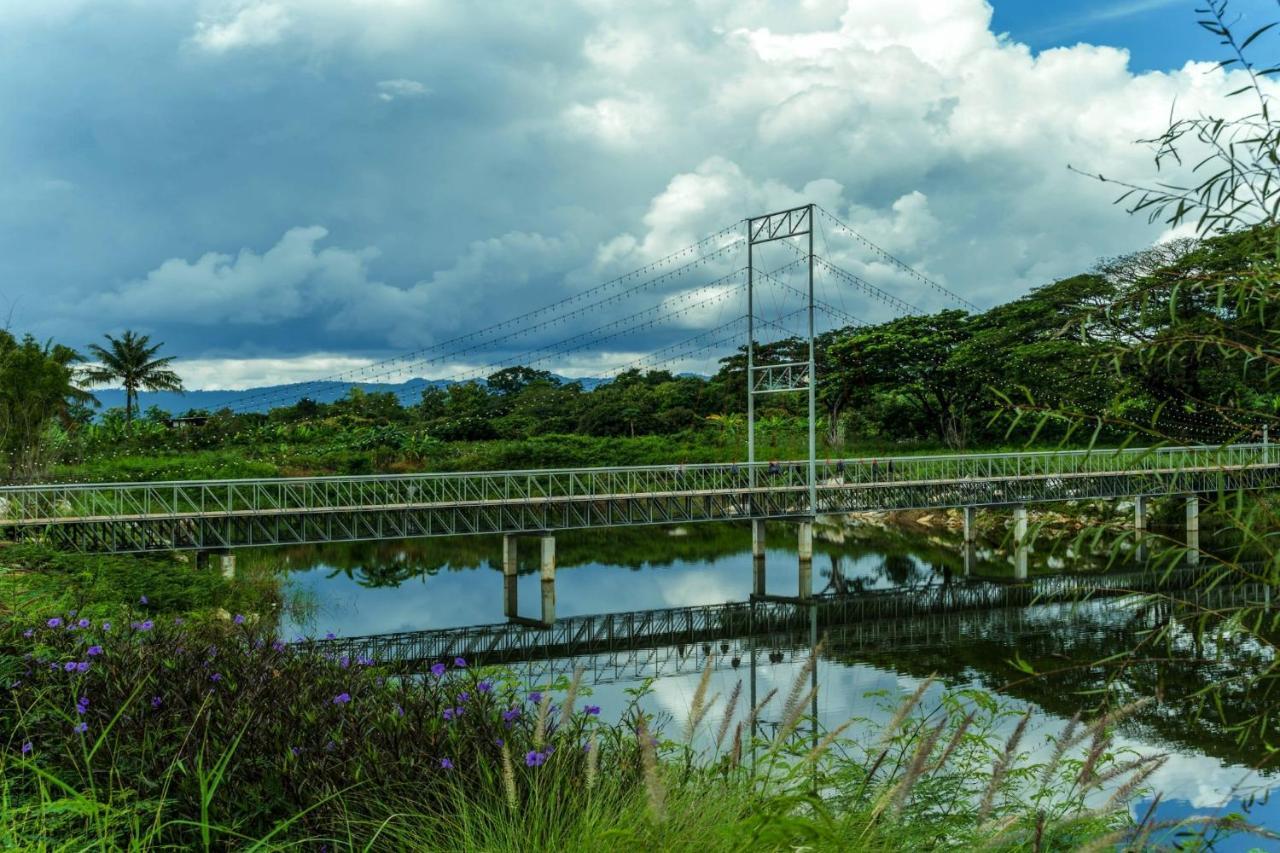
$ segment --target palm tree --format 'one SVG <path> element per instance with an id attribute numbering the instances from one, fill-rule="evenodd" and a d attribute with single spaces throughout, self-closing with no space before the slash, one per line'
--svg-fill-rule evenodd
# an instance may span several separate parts
<path id="1" fill-rule="evenodd" d="M 126 390 L 126 421 L 131 422 L 137 403 L 139 390 L 180 392 L 184 390 L 180 377 L 167 367 L 175 357 L 154 358 L 163 344 L 149 345 L 149 336 L 126 331 L 119 339 L 105 335 L 110 344 L 110 349 L 92 343 L 88 349 L 99 364 L 85 369 L 83 375 L 88 384 L 97 385 L 119 382 Z"/>

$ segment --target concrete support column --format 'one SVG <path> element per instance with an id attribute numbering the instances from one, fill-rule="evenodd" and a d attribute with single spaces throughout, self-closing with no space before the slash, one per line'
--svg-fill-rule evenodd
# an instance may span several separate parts
<path id="1" fill-rule="evenodd" d="M 1199 500 L 1198 495 L 1191 495 L 1186 497 L 1186 534 L 1187 560 L 1188 564 L 1194 566 L 1200 563 L 1199 521 Z"/>
<path id="2" fill-rule="evenodd" d="M 1139 495 L 1134 498 L 1134 540 L 1136 548 L 1136 557 L 1138 561 L 1145 561 L 1147 556 L 1146 551 L 1146 534 L 1148 527 L 1148 500 L 1146 496 Z"/>
<path id="3" fill-rule="evenodd" d="M 765 552 L 766 544 L 765 521 L 761 519 L 755 519 L 751 521 L 752 542 L 751 548 L 753 572 L 753 595 L 762 596 L 766 594 L 766 571 Z"/>
<path id="4" fill-rule="evenodd" d="M 798 538 L 798 597 L 804 599 L 811 597 L 812 593 L 813 534 L 813 521 L 801 521 L 799 525 Z"/>
<path id="5" fill-rule="evenodd" d="M 751 521 L 752 537 L 752 556 L 763 559 L 765 555 L 766 541 L 765 521 L 762 519 L 756 519 Z"/>
<path id="6" fill-rule="evenodd" d="M 1017 505 L 1013 511 L 1013 533 L 1015 553 L 1014 557 L 1015 579 L 1026 579 L 1028 575 L 1028 514 L 1026 505 Z"/>
<path id="7" fill-rule="evenodd" d="M 203 571 L 215 564 L 224 578 L 231 579 L 235 578 L 236 564 L 234 553 L 228 551 L 212 550 L 202 550 L 195 553 L 195 566 L 197 570 Z"/>
<path id="8" fill-rule="evenodd" d="M 976 562 L 976 506 L 965 506 L 963 510 L 963 570 L 965 576 L 969 576 L 972 572 Z"/>
<path id="9" fill-rule="evenodd" d="M 542 535 L 541 540 L 541 576 L 542 598 L 542 622 L 548 625 L 555 623 L 555 575 L 556 571 L 555 550 L 555 538 L 551 535 Z"/>
<path id="10" fill-rule="evenodd" d="M 517 536 L 508 534 L 503 536 L 503 542 L 502 565 L 504 575 L 517 575 Z"/>
<path id="11" fill-rule="evenodd" d="M 503 579 L 504 615 L 509 618 L 517 617 L 518 612 L 517 552 L 517 538 L 513 535 L 504 535 L 502 561 Z"/>

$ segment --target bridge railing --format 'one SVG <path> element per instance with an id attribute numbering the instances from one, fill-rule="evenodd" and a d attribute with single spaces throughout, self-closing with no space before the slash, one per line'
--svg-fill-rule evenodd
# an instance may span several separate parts
<path id="1" fill-rule="evenodd" d="M 634 497 L 678 500 L 702 495 L 737 494 L 748 500 L 753 476 L 745 462 L 489 472 L 343 476 L 128 483 L 50 484 L 0 487 L 0 525 L 37 524 L 71 520 L 244 515 L 478 504 L 527 503 L 554 500 L 603 500 Z M 822 460 L 816 473 L 823 491 L 902 484 L 1061 478 L 1101 475 L 1227 470 L 1280 464 L 1272 445 L 1248 445 L 1142 448 L 1110 450 L 938 455 Z M 806 462 L 756 462 L 753 480 L 757 491 L 804 493 L 809 480 Z"/>

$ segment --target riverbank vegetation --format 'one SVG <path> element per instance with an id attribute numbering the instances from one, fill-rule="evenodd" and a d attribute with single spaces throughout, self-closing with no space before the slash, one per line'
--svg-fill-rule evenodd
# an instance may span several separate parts
<path id="1" fill-rule="evenodd" d="M 160 610 L 144 594 L 109 617 L 30 606 L 24 616 L 7 620 L 0 638 L 0 665 L 9 688 L 0 704 L 1 844 L 14 846 L 127 848 L 259 846 L 355 849 L 368 845 L 439 849 L 596 849 L 605 840 L 629 849 L 784 849 L 799 845 L 850 851 L 910 846 L 1005 849 L 1053 849 L 1148 836 L 1155 825 L 1131 819 L 1126 804 L 1163 759 L 1116 749 L 1108 734 L 1124 711 L 1067 726 L 1045 759 L 1032 761 L 1026 720 L 981 693 L 958 693 L 927 709 L 921 700 L 930 681 L 876 727 L 876 736 L 844 737 L 859 721 L 822 733 L 807 716 L 809 671 L 803 666 L 785 696 L 774 692 L 749 709 L 737 687 L 729 697 L 709 697 L 704 674 L 684 731 L 666 733 L 638 705 L 601 711 L 577 678 L 530 692 L 500 671 L 477 671 L 460 659 L 407 670 L 322 645 L 282 643 L 258 617 L 236 614 L 226 621 Z M 751 736 L 764 713 L 781 722 L 768 741 Z"/>

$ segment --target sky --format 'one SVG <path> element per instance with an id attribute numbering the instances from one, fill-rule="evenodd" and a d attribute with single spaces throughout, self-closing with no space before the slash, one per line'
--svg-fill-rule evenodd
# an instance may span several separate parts
<path id="1" fill-rule="evenodd" d="M 432 359 L 399 361 L 395 375 L 361 367 L 391 356 L 434 346 L 636 270 L 755 214 L 811 202 L 964 300 L 986 307 L 1171 235 L 1112 204 L 1114 192 L 1066 167 L 1143 181 L 1154 176 L 1150 150 L 1134 141 L 1160 133 L 1171 114 L 1238 112 L 1248 104 L 1223 98 L 1239 77 L 1213 68 L 1221 48 L 1194 24 L 1199 0 L 995 0 L 704 0 L 457 3 L 401 0 L 0 0 L 0 305 L 11 329 L 79 347 L 131 328 L 161 341 L 191 388 L 233 388 L 349 373 L 351 378 L 459 377 L 540 353 L 537 365 L 571 375 L 601 375 L 744 314 L 741 287 L 707 284 L 746 264 L 731 250 L 623 298 L 462 353 L 443 345 Z M 956 303 L 868 251 L 824 216 L 816 251 L 924 311 Z M 883 320 L 893 309 L 824 280 L 822 294 L 846 317 Z M 589 331 L 658 306 L 670 308 L 662 323 L 593 343 Z M 1241 0 L 1231 6 L 1245 30 L 1279 11 L 1271 0 Z M 586 343 L 563 355 L 537 349 L 576 334 Z M 1254 46 L 1263 62 L 1280 49 L 1270 33 Z M 669 274 L 687 255 L 652 270 Z M 732 231 L 702 247 L 723 248 Z"/>

